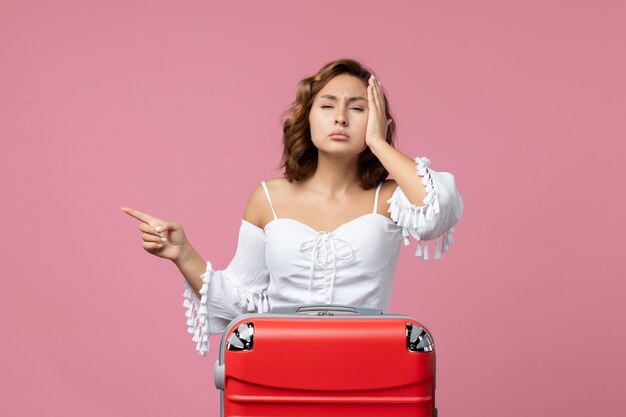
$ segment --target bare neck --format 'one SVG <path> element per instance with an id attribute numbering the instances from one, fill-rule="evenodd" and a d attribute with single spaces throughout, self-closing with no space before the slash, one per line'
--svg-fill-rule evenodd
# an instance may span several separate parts
<path id="1" fill-rule="evenodd" d="M 319 153 L 317 166 L 316 170 L 310 178 L 305 181 L 312 190 L 326 195 L 329 197 L 340 197 L 345 196 L 356 190 L 362 189 L 360 178 L 358 174 L 358 156 L 348 159 L 344 156 L 338 156 Z"/>

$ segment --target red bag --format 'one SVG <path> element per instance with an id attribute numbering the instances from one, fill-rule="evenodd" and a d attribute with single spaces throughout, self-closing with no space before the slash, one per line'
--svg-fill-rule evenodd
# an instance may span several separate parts
<path id="1" fill-rule="evenodd" d="M 435 354 L 432 336 L 423 325 L 408 316 L 384 314 L 379 310 L 333 305 L 275 307 L 270 314 L 247 314 L 234 319 L 225 330 L 220 347 L 219 359 L 215 363 L 215 385 L 221 391 L 221 416 L 255 416 L 340 417 L 348 416 L 373 417 L 436 416 L 435 399 Z"/>

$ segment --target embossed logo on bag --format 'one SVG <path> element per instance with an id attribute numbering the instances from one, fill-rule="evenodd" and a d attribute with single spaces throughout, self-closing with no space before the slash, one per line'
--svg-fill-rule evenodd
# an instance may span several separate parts
<path id="1" fill-rule="evenodd" d="M 334 316 L 334 313 L 331 311 L 326 310 L 322 310 L 317 313 L 318 316 Z"/>

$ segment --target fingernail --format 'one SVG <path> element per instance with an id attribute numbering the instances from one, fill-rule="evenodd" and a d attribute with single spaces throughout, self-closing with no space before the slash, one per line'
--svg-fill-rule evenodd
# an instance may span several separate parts
<path id="1" fill-rule="evenodd" d="M 160 227 L 162 226 L 156 226 L 155 229 L 157 232 L 160 232 L 162 228 Z"/>
<path id="2" fill-rule="evenodd" d="M 166 241 L 168 240 L 164 237 L 161 237 L 160 240 L 165 242 Z"/>
<path id="3" fill-rule="evenodd" d="M 158 244 L 157 247 L 161 248 L 164 246 L 162 244 Z"/>

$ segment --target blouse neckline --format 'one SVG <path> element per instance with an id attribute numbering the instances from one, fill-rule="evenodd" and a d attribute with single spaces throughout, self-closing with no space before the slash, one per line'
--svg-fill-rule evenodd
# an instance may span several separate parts
<path id="1" fill-rule="evenodd" d="M 344 227 L 368 216 L 376 216 L 381 217 L 389 222 L 394 223 L 392 219 L 388 217 L 378 213 L 366 213 L 343 223 L 336 227 L 336 228 L 329 232 L 322 230 L 317 230 L 305 223 L 295 219 L 291 218 L 285 218 L 281 217 L 272 219 L 264 226 L 263 231 L 269 226 L 278 221 L 291 221 L 302 226 L 306 229 L 313 233 L 318 234 L 322 233 L 329 234 L 334 234 Z"/>

